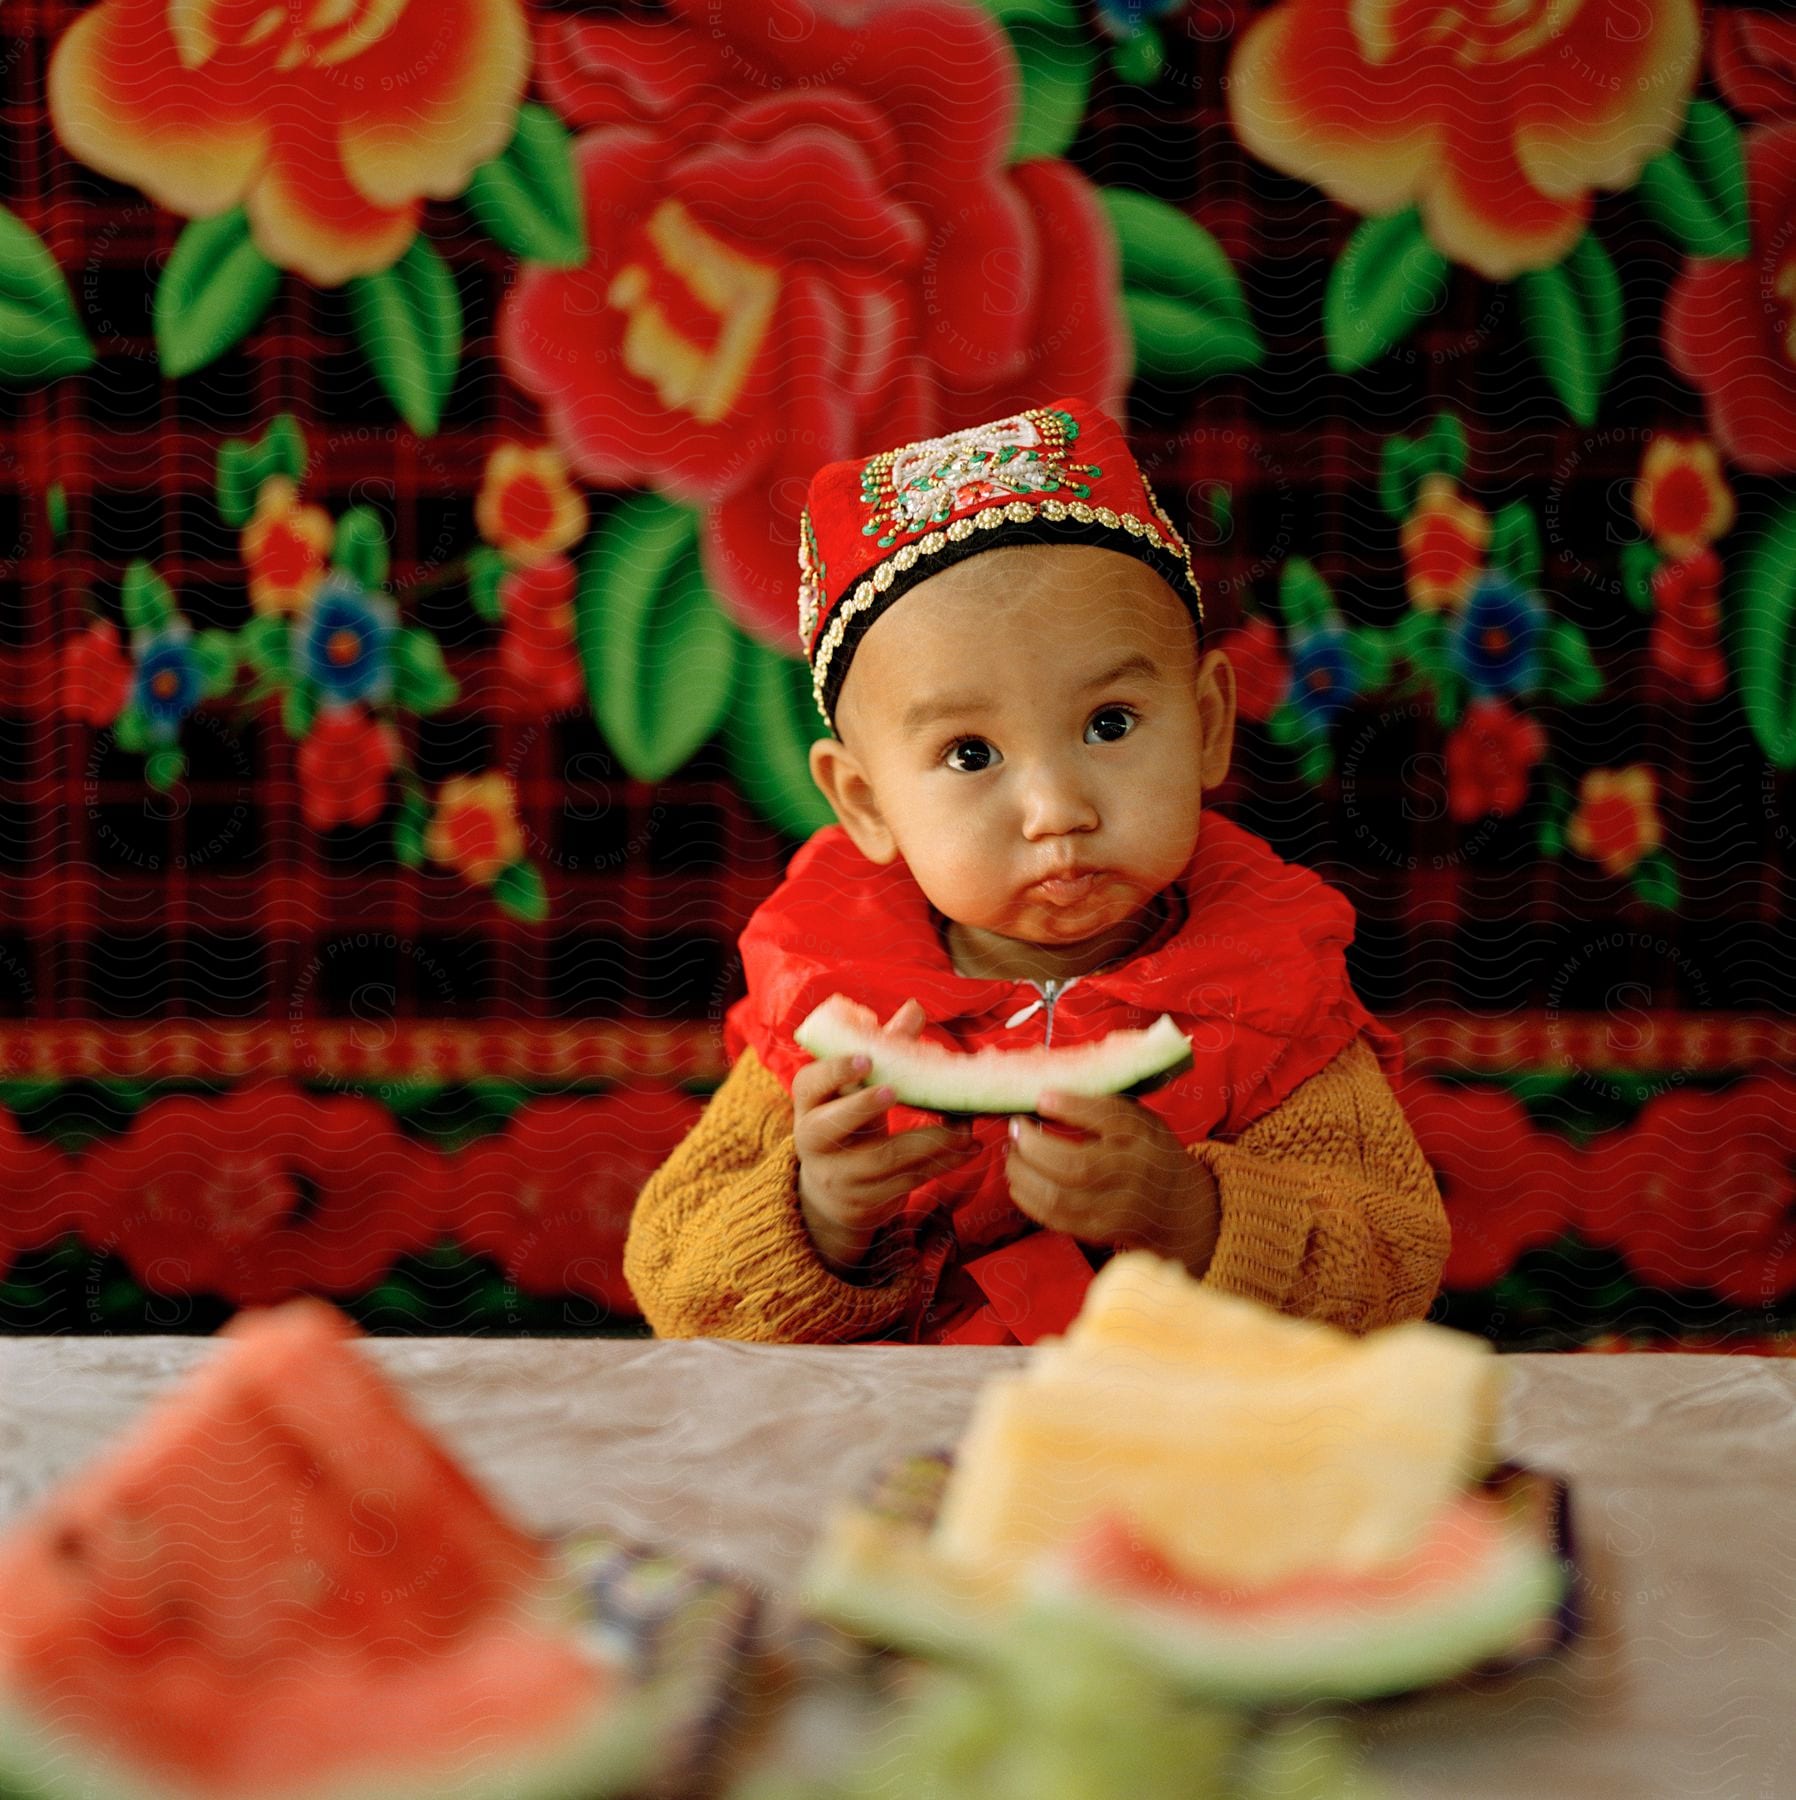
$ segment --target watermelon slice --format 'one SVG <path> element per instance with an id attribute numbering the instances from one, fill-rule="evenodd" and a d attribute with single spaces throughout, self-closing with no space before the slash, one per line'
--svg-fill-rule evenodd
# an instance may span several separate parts
<path id="1" fill-rule="evenodd" d="M 1043 1089 L 1081 1095 L 1137 1094 L 1151 1090 L 1192 1064 L 1191 1041 L 1166 1013 L 1145 1029 L 1115 1031 L 1096 1042 L 1060 1049 L 954 1051 L 937 1044 L 886 1034 L 873 1010 L 838 992 L 812 1010 L 794 1031 L 795 1042 L 818 1059 L 863 1054 L 870 1059 L 865 1085 L 890 1085 L 899 1101 L 919 1109 L 964 1115 L 1031 1113 Z"/>
<path id="2" fill-rule="evenodd" d="M 633 1702 L 622 1667 L 570 1628 L 567 1592 L 550 1548 L 503 1519 L 349 1340 L 361 1334 L 345 1315 L 318 1299 L 236 1314 L 213 1357 L 140 1420 L 128 1438 L 46 1497 L 0 1539 L 0 1794 L 60 1800 L 103 1793 L 117 1800 L 395 1800 L 399 1796 L 600 1796 L 639 1776 L 651 1747 L 652 1719 Z"/>

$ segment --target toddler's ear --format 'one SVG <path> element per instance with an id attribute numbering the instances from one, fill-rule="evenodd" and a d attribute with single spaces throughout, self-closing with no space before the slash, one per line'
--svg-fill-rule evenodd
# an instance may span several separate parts
<path id="1" fill-rule="evenodd" d="M 890 864 L 898 855 L 898 846 L 878 806 L 870 780 L 856 755 L 837 739 L 825 738 L 813 741 L 808 757 L 813 778 L 857 848 L 873 863 Z"/>
<path id="2" fill-rule="evenodd" d="M 1236 679 L 1232 663 L 1223 650 L 1212 650 L 1203 659 L 1197 677 L 1197 703 L 1202 734 L 1201 785 L 1206 790 L 1221 786 L 1226 779 L 1231 761 L 1237 705 Z"/>

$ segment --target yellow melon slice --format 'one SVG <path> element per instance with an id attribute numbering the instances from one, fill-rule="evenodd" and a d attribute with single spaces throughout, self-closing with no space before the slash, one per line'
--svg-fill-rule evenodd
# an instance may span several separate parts
<path id="1" fill-rule="evenodd" d="M 1443 1503 L 1492 1464 L 1503 1369 L 1487 1341 L 1419 1321 L 1357 1338 L 1214 1293 L 1178 1270 L 1183 1287 L 1131 1274 L 1112 1288 L 1147 1294 L 1175 1326 L 1166 1333 L 1112 1330 L 1115 1320 L 1150 1315 L 1106 1303 L 1094 1342 L 1078 1320 L 1065 1339 L 1040 1343 L 1023 1371 L 987 1383 L 961 1442 L 933 1534 L 934 1549 L 955 1562 L 992 1568 L 1010 1581 L 1109 1511 L 1130 1513 L 1163 1556 L 1196 1579 L 1261 1584 L 1324 1565 L 1344 1571 L 1374 1567 L 1411 1549 Z M 1243 1305 L 1265 1318 L 1242 1318 Z"/>
<path id="2" fill-rule="evenodd" d="M 1137 1346 L 1214 1365 L 1224 1363 L 1291 1368 L 1322 1363 L 1352 1348 L 1358 1340 L 1336 1326 L 1285 1316 L 1254 1300 L 1218 1291 L 1194 1279 L 1181 1264 L 1147 1251 L 1132 1251 L 1113 1256 L 1092 1280 L 1079 1313 L 1065 1335 L 1066 1342 L 1086 1346 Z"/>

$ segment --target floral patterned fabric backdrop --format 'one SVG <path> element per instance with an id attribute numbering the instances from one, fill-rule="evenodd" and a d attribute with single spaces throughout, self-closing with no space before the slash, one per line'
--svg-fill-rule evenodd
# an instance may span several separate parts
<path id="1" fill-rule="evenodd" d="M 314 1288 L 378 1329 L 637 1330 L 617 1262 L 632 1196 L 722 1078 L 720 1018 L 741 989 L 735 934 L 827 811 L 806 770 L 816 731 L 794 614 L 797 513 L 814 467 L 1076 391 L 1111 408 L 1194 549 L 1242 694 L 1234 771 L 1213 802 L 1346 890 L 1360 913 L 1354 981 L 1411 1044 L 1403 1098 L 1448 1196 L 1456 1242 L 1438 1315 L 1515 1344 L 1773 1341 L 1796 1317 L 1791 765 L 1796 764 L 1796 25 L 1779 12 L 1662 0 L 1350 5 L 1347 0 L 668 0 L 668 4 L 39 2 L 5 9 L 7 150 L 0 265 L 0 1323 L 13 1330 L 204 1329 L 240 1305 Z"/>

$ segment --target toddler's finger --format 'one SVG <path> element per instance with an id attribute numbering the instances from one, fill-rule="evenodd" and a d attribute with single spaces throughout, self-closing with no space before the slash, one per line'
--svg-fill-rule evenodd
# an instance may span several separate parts
<path id="1" fill-rule="evenodd" d="M 842 1079 L 837 1083 L 836 1090 L 839 1094 L 853 1094 L 866 1091 L 866 1079 L 871 1067 L 871 1058 L 864 1054 L 858 1054 L 842 1059 L 847 1065 Z"/>
<path id="2" fill-rule="evenodd" d="M 794 1104 L 815 1104 L 822 1096 L 836 1088 L 846 1070 L 849 1058 L 813 1059 L 798 1068 L 793 1077 L 791 1092 Z"/>
<path id="3" fill-rule="evenodd" d="M 925 1128 L 893 1135 L 883 1146 L 874 1146 L 876 1156 L 883 1155 L 882 1172 L 942 1170 L 956 1166 L 968 1159 L 977 1147 L 970 1137 L 963 1139 L 943 1134 L 939 1128 Z"/>
<path id="4" fill-rule="evenodd" d="M 893 1095 L 889 1086 L 853 1088 L 816 1109 L 809 1123 L 812 1128 L 811 1144 L 815 1148 L 827 1150 L 839 1148 L 873 1125 L 893 1103 Z"/>
<path id="5" fill-rule="evenodd" d="M 913 1038 L 919 1035 L 927 1016 L 921 1004 L 914 996 L 906 1000 L 894 1013 L 883 1028 L 886 1032 L 905 1037 Z"/>
<path id="6" fill-rule="evenodd" d="M 892 1139 L 883 1144 L 871 1145 L 854 1154 L 854 1163 L 848 1177 L 862 1204 L 874 1204 L 905 1195 L 924 1182 L 944 1174 L 966 1159 L 965 1151 L 945 1151 L 900 1153 L 893 1148 L 900 1140 Z"/>
<path id="7" fill-rule="evenodd" d="M 841 1056 L 818 1060 L 804 1066 L 794 1076 L 792 1092 L 795 1102 L 801 1101 L 807 1106 L 816 1106 L 837 1094 L 851 1092 L 862 1085 L 871 1060 L 863 1056 Z"/>
<path id="8" fill-rule="evenodd" d="M 894 1145 L 925 1154 L 948 1150 L 958 1150 L 973 1147 L 976 1141 L 970 1128 L 951 1126 L 930 1126 L 916 1128 L 894 1135 L 891 1141 Z"/>

